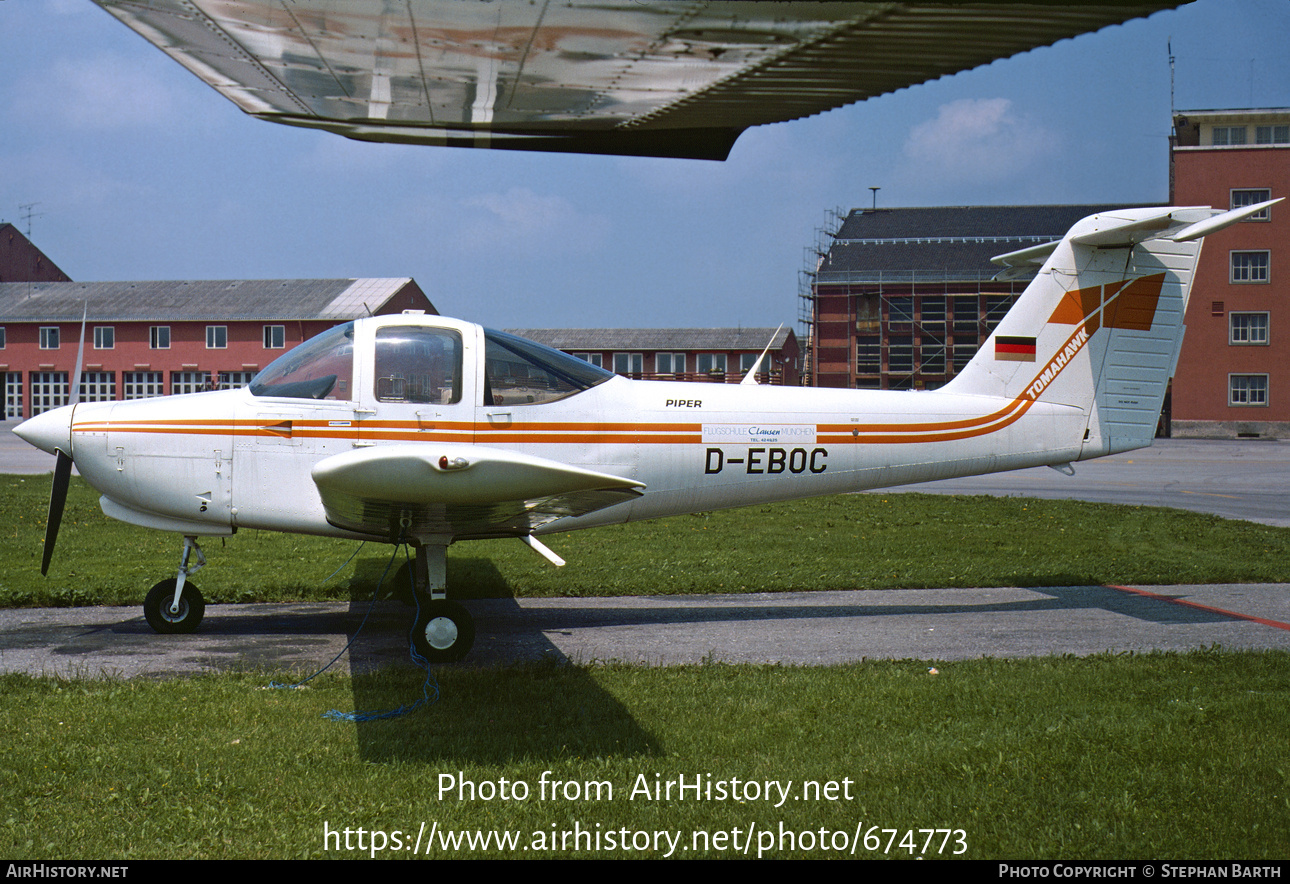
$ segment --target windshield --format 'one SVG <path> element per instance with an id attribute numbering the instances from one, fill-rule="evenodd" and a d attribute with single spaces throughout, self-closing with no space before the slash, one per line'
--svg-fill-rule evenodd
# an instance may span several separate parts
<path id="1" fill-rule="evenodd" d="M 352 398 L 352 379 L 354 323 L 350 322 L 320 334 L 275 360 L 257 375 L 248 387 L 253 395 L 292 398 L 346 400 Z"/>
<path id="2" fill-rule="evenodd" d="M 552 402 L 581 392 L 614 377 L 613 373 L 558 350 L 500 331 L 485 328 L 485 363 L 484 406 L 495 406 Z"/>

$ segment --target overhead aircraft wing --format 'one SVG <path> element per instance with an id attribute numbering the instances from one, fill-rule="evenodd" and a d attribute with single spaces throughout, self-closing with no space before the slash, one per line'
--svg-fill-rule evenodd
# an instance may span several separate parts
<path id="1" fill-rule="evenodd" d="M 356 449 L 324 459 L 313 468 L 312 476 L 321 496 L 328 521 L 337 527 L 390 540 L 406 537 L 437 535 L 460 539 L 486 537 L 524 536 L 555 519 L 587 513 L 641 496 L 645 486 L 640 482 L 511 451 L 478 446 L 422 443 Z"/>
<path id="2" fill-rule="evenodd" d="M 648 0 L 540 0 L 531 3 L 452 0 L 95 0 L 110 12 L 246 111 L 262 119 L 327 130 L 361 140 L 573 152 L 724 159 L 740 133 L 751 126 L 800 118 L 947 75 L 1181 3 L 1147 2 L 1118 5 L 1060 3 L 670 2 Z"/>

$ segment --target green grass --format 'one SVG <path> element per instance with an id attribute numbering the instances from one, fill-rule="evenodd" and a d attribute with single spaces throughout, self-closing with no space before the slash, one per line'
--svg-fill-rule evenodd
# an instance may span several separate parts
<path id="1" fill-rule="evenodd" d="M 898 831 L 894 855 L 908 830 L 921 851 L 927 828 L 955 830 L 944 852 L 955 851 L 960 829 L 970 858 L 1283 858 L 1290 839 L 1290 770 L 1283 744 L 1290 722 L 1290 654 L 1207 652 L 943 663 L 884 661 L 816 668 L 711 665 L 668 668 L 545 665 L 437 671 L 443 698 L 405 718 L 357 724 L 324 720 L 325 710 L 389 709 L 420 695 L 421 673 L 404 667 L 358 677 L 324 675 L 300 691 L 265 690 L 270 677 L 241 673 L 162 681 L 73 681 L 0 675 L 0 849 L 10 859 L 358 856 L 358 829 L 414 836 L 422 822 L 445 831 L 512 831 L 524 845 L 571 830 L 681 833 L 774 833 Z M 466 543 L 450 551 L 449 577 L 460 596 L 597 595 L 904 587 L 1257 581 L 1290 582 L 1290 531 L 1177 511 L 1071 502 L 903 495 L 849 496 L 683 517 L 547 538 L 571 564 L 555 570 L 516 542 Z M 175 571 L 178 539 L 108 521 L 85 484 L 74 482 L 51 576 L 39 576 L 48 479 L 0 476 L 0 605 L 137 603 L 151 583 Z M 211 565 L 195 578 L 209 599 L 223 601 L 366 597 L 386 564 L 389 547 L 369 545 L 340 577 L 324 581 L 356 547 L 339 541 L 245 532 L 205 546 Z M 831 782 L 851 796 L 785 802 L 632 799 L 632 785 L 678 778 L 751 781 Z M 537 787 L 545 771 L 562 782 L 612 784 L 612 799 L 440 800 L 442 777 Z M 440 849 L 432 856 L 657 856 L 558 844 L 539 851 Z M 770 856 L 829 857 L 833 852 L 772 839 Z M 324 826 L 351 833 L 352 851 L 324 849 Z M 734 849 L 710 847 L 677 856 L 731 856 Z"/>
<path id="2" fill-rule="evenodd" d="M 1176 510 L 1028 499 L 904 494 L 841 496 L 678 517 L 546 537 L 546 542 L 570 563 L 557 570 L 515 541 L 466 542 L 449 549 L 449 583 L 457 597 L 648 595 L 652 594 L 1018 585 L 1025 586 L 1247 582 L 1290 582 L 1290 530 Z M 91 488 L 74 480 L 49 578 L 39 576 L 48 490 L 46 477 L 0 476 L 0 607 L 138 603 L 152 584 L 175 573 L 181 545 L 175 535 L 135 528 L 103 517 Z M 235 602 L 368 597 L 387 562 L 391 547 L 369 543 L 340 577 L 324 582 L 358 546 L 350 542 L 245 530 L 226 540 L 205 541 L 209 566 L 194 578 L 209 602 Z"/>
<path id="3" fill-rule="evenodd" d="M 529 845 L 534 834 L 572 829 L 706 831 L 802 832 L 937 828 L 962 829 L 969 858 L 1283 858 L 1290 839 L 1290 781 L 1283 740 L 1290 725 L 1290 654 L 1212 652 L 948 663 L 932 676 L 923 662 L 874 662 L 825 669 L 713 665 L 675 668 L 538 666 L 440 672 L 443 700 L 406 718 L 355 725 L 321 719 L 327 708 L 382 707 L 404 702 L 419 689 L 416 672 L 394 671 L 358 679 L 326 677 L 305 691 L 264 691 L 264 680 L 243 674 L 165 681 L 73 682 L 0 676 L 0 851 L 10 858 L 311 857 L 358 854 L 324 849 L 323 828 L 416 832 L 422 822 L 453 830 L 509 830 Z M 779 807 L 768 801 L 657 800 L 630 793 L 641 777 L 650 785 L 680 776 L 728 781 L 793 780 L 795 797 Z M 524 782 L 532 794 L 522 802 L 439 795 L 444 776 L 475 783 Z M 539 798 L 542 772 L 563 782 L 612 784 L 613 796 Z M 837 799 L 797 800 L 804 780 L 837 783 Z M 433 856 L 532 856 L 531 850 L 434 850 Z M 768 848 L 774 856 L 832 856 L 783 842 Z M 612 857 L 623 852 L 565 847 L 542 855 Z"/>

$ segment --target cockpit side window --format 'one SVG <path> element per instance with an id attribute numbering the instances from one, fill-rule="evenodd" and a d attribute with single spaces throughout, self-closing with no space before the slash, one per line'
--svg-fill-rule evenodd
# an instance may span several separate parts
<path id="1" fill-rule="evenodd" d="M 537 404 L 559 400 L 583 391 L 614 377 L 613 373 L 565 353 L 507 333 L 485 328 L 485 357 L 484 406 Z"/>
<path id="2" fill-rule="evenodd" d="M 452 404 L 462 399 L 462 340 L 460 334 L 452 330 L 414 326 L 388 326 L 377 329 L 375 357 L 375 395 L 379 401 L 440 404 Z"/>
<path id="3" fill-rule="evenodd" d="M 326 331 L 295 348 L 272 362 L 251 381 L 249 388 L 252 395 L 261 396 L 324 400 L 350 400 L 353 394 L 352 385 L 354 324 L 350 322 Z"/>

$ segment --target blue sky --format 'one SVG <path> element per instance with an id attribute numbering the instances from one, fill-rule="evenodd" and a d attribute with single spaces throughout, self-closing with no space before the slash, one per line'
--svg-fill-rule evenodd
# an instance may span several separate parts
<path id="1" fill-rule="evenodd" d="M 25 226 L 19 206 L 35 202 L 32 239 L 75 280 L 414 276 L 441 312 L 499 327 L 662 326 L 771 326 L 796 320 L 798 272 L 828 209 L 870 205 L 875 185 L 880 206 L 1166 201 L 1170 96 L 1169 43 L 1176 59 L 1177 108 L 1290 107 L 1290 3 L 1285 0 L 1208 0 L 805 120 L 745 132 L 725 163 L 366 144 L 251 119 L 87 0 L 0 0 L 0 218 Z"/>

